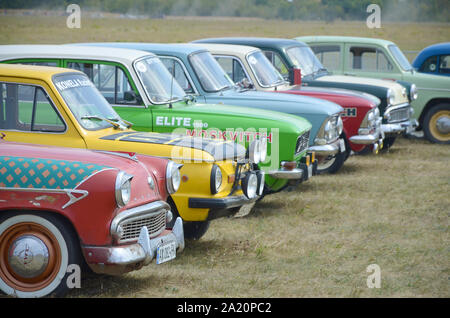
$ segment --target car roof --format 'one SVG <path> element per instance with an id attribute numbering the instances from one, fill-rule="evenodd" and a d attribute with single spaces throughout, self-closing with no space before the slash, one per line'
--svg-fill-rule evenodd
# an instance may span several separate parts
<path id="1" fill-rule="evenodd" d="M 85 74 L 76 70 L 64 68 L 44 66 L 27 65 L 15 64 L 6 64 L 0 63 L 0 74 L 3 76 L 20 77 L 20 76 L 29 78 L 40 79 L 44 78 L 51 80 L 52 76 L 57 74 L 68 73 L 74 73 Z"/>
<path id="2" fill-rule="evenodd" d="M 423 63 L 426 59 L 432 56 L 444 54 L 449 54 L 450 52 L 450 42 L 446 42 L 444 43 L 439 43 L 431 45 L 425 48 L 421 51 L 419 53 L 415 58 L 412 64 L 414 68 L 419 68 Z"/>
<path id="3" fill-rule="evenodd" d="M 150 55 L 154 56 L 154 54 L 142 51 L 128 49 L 87 46 L 67 45 L 29 45 L 0 45 L 0 60 L 5 60 L 21 58 L 54 58 L 93 59 L 111 60 L 124 62 L 127 61 L 133 61 L 139 58 Z"/>
<path id="4" fill-rule="evenodd" d="M 210 51 L 214 51 L 219 54 L 236 54 L 245 55 L 251 52 L 258 51 L 260 51 L 260 49 L 255 47 L 242 45 L 223 44 L 209 43 L 195 43 L 197 44 L 192 44 L 194 45 L 205 48 L 205 49 Z"/>
<path id="5" fill-rule="evenodd" d="M 344 42 L 349 43 L 359 43 L 372 44 L 376 43 L 383 46 L 386 46 L 394 44 L 393 42 L 387 40 L 375 38 L 363 37 L 341 36 L 322 36 L 306 36 L 296 37 L 295 40 L 309 43 L 312 42 L 329 42 L 340 43 Z"/>
<path id="6" fill-rule="evenodd" d="M 214 42 L 228 44 L 234 44 L 252 46 L 258 47 L 261 46 L 266 46 L 283 48 L 295 46 L 306 46 L 306 44 L 300 42 L 292 39 L 277 38 L 257 37 L 224 37 L 220 38 L 209 38 L 193 41 L 193 43 L 212 43 Z"/>

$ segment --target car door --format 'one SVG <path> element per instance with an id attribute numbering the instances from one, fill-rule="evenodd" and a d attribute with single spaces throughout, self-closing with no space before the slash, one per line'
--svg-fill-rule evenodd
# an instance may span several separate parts
<path id="1" fill-rule="evenodd" d="M 391 57 L 382 47 L 358 43 L 346 43 L 344 47 L 346 58 L 344 62 L 344 74 L 365 77 L 385 79 L 402 80 L 402 74 Z"/>
<path id="2" fill-rule="evenodd" d="M 87 148 L 84 140 L 61 105 L 49 86 L 45 82 L 37 80 L 32 80 L 25 78 L 19 82 L 16 77 L 13 82 L 6 78 L 0 77 L 0 132 L 3 139 L 10 141 L 41 144 L 59 146 L 66 146 L 77 148 Z"/>
<path id="3" fill-rule="evenodd" d="M 64 67 L 78 70 L 84 72 L 94 84 L 119 115 L 122 118 L 132 123 L 135 130 L 150 131 L 153 129 L 152 120 L 152 113 L 150 108 L 145 106 L 139 92 L 126 67 L 118 63 L 104 61 L 88 60 L 79 60 L 72 59 L 68 60 L 64 60 Z"/>

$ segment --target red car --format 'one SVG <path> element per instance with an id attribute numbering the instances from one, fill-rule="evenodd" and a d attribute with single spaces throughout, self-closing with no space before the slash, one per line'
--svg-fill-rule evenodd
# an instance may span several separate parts
<path id="1" fill-rule="evenodd" d="M 116 275 L 138 269 L 156 259 L 157 264 L 172 260 L 184 249 L 184 237 L 182 219 L 178 217 L 172 230 L 165 227 L 173 216 L 167 201 L 169 193 L 168 181 L 175 185 L 180 179 L 177 165 L 169 160 L 130 153 L 106 152 L 5 142 L 0 140 L 0 290 L 7 294 L 22 297 L 41 297 L 53 294 L 61 295 L 69 289 L 68 277 L 86 264 L 96 273 Z"/>

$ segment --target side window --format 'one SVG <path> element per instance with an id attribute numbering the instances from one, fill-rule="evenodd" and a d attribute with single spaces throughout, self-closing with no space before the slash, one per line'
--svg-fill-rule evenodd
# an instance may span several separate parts
<path id="1" fill-rule="evenodd" d="M 218 62 L 228 75 L 233 81 L 235 83 L 241 82 L 244 79 L 250 80 L 247 77 L 245 72 L 242 66 L 239 61 L 234 58 L 230 57 L 215 57 Z"/>
<path id="2" fill-rule="evenodd" d="M 440 62 L 439 73 L 446 74 L 450 74 L 450 55 L 441 55 L 440 58 Z"/>
<path id="3" fill-rule="evenodd" d="M 358 69 L 364 71 L 381 71 L 388 72 L 393 70 L 392 65 L 382 51 L 374 48 L 360 47 L 351 47 L 349 53 L 350 64 L 349 64 L 352 69 Z"/>
<path id="4" fill-rule="evenodd" d="M 84 72 L 90 79 L 110 104 L 125 104 L 136 105 L 140 104 L 139 101 L 130 83 L 127 75 L 122 68 L 114 65 L 106 64 L 102 64 L 71 62 L 67 62 L 67 68 L 75 69 Z"/>
<path id="5" fill-rule="evenodd" d="M 65 131 L 65 125 L 59 114 L 57 113 L 56 109 L 42 88 L 30 85 L 22 85 L 16 84 L 0 83 L 0 128 L 5 129 L 11 129 L 23 131 L 34 131 L 57 132 L 61 132 Z"/>
<path id="6" fill-rule="evenodd" d="M 183 89 L 187 94 L 193 94 L 195 93 L 193 88 L 179 61 L 174 60 L 176 59 L 160 57 L 160 59 L 165 66 L 168 70 L 175 78 L 178 83 Z"/>
<path id="7" fill-rule="evenodd" d="M 58 62 L 56 61 L 35 61 L 31 62 L 17 62 L 20 64 L 26 65 L 30 65 L 47 66 L 56 67 L 58 66 Z"/>
<path id="8" fill-rule="evenodd" d="M 341 56 L 340 47 L 339 45 L 324 45 L 320 46 L 311 46 L 312 51 L 313 50 L 317 57 L 326 68 L 330 70 L 335 70 L 340 69 Z"/>
<path id="9" fill-rule="evenodd" d="M 429 73 L 430 72 L 435 73 L 437 70 L 437 56 L 431 56 L 433 57 L 429 57 L 421 66 L 419 70 L 421 72 L 425 72 Z"/>
<path id="10" fill-rule="evenodd" d="M 285 64 L 281 58 L 277 53 L 270 51 L 263 51 L 264 54 L 278 71 L 285 79 L 289 78 L 289 72 L 288 68 Z"/>

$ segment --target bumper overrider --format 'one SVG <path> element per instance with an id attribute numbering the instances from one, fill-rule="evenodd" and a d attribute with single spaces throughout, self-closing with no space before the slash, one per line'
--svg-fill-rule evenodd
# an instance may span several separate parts
<path id="1" fill-rule="evenodd" d="M 251 170 L 239 175 L 239 176 L 235 181 L 232 192 L 227 197 L 219 198 L 189 198 L 188 205 L 189 203 L 189 208 L 210 209 L 207 220 L 211 220 L 220 217 L 232 215 L 236 213 L 236 208 L 255 202 L 260 198 L 263 193 L 264 189 L 265 173 L 259 169 L 255 171 Z M 233 194 L 240 188 L 245 195 L 237 195 Z M 239 187 L 239 180 L 241 181 L 241 185 Z"/>
<path id="2" fill-rule="evenodd" d="M 313 152 L 319 157 L 323 157 L 332 156 L 344 151 L 345 151 L 345 143 L 344 139 L 340 138 L 333 142 L 323 145 L 314 145 L 308 148 L 308 151 Z"/>
<path id="3" fill-rule="evenodd" d="M 172 218 L 170 207 L 166 202 L 158 201 L 124 211 L 118 214 L 113 220 L 111 224 L 111 234 L 117 246 L 83 246 L 82 249 L 87 263 L 95 273 L 114 275 L 119 275 L 131 271 L 139 269 L 143 266 L 149 265 L 154 258 L 158 264 L 174 259 L 177 253 L 183 252 L 185 246 L 183 226 L 183 220 L 178 216 L 172 229 L 165 228 L 165 224 Z M 128 225 L 128 229 L 124 231 L 122 227 Z M 138 224 L 145 224 L 148 220 L 148 225 L 139 226 Z M 159 222 L 159 226 L 155 225 Z"/>
<path id="4" fill-rule="evenodd" d="M 417 120 L 410 117 L 413 115 L 413 108 L 408 104 L 404 104 L 388 108 L 385 112 L 384 117 L 388 122 L 382 125 L 382 130 L 384 134 L 389 135 L 402 134 L 400 133 L 408 134 L 412 132 L 417 128 L 418 124 Z"/>

